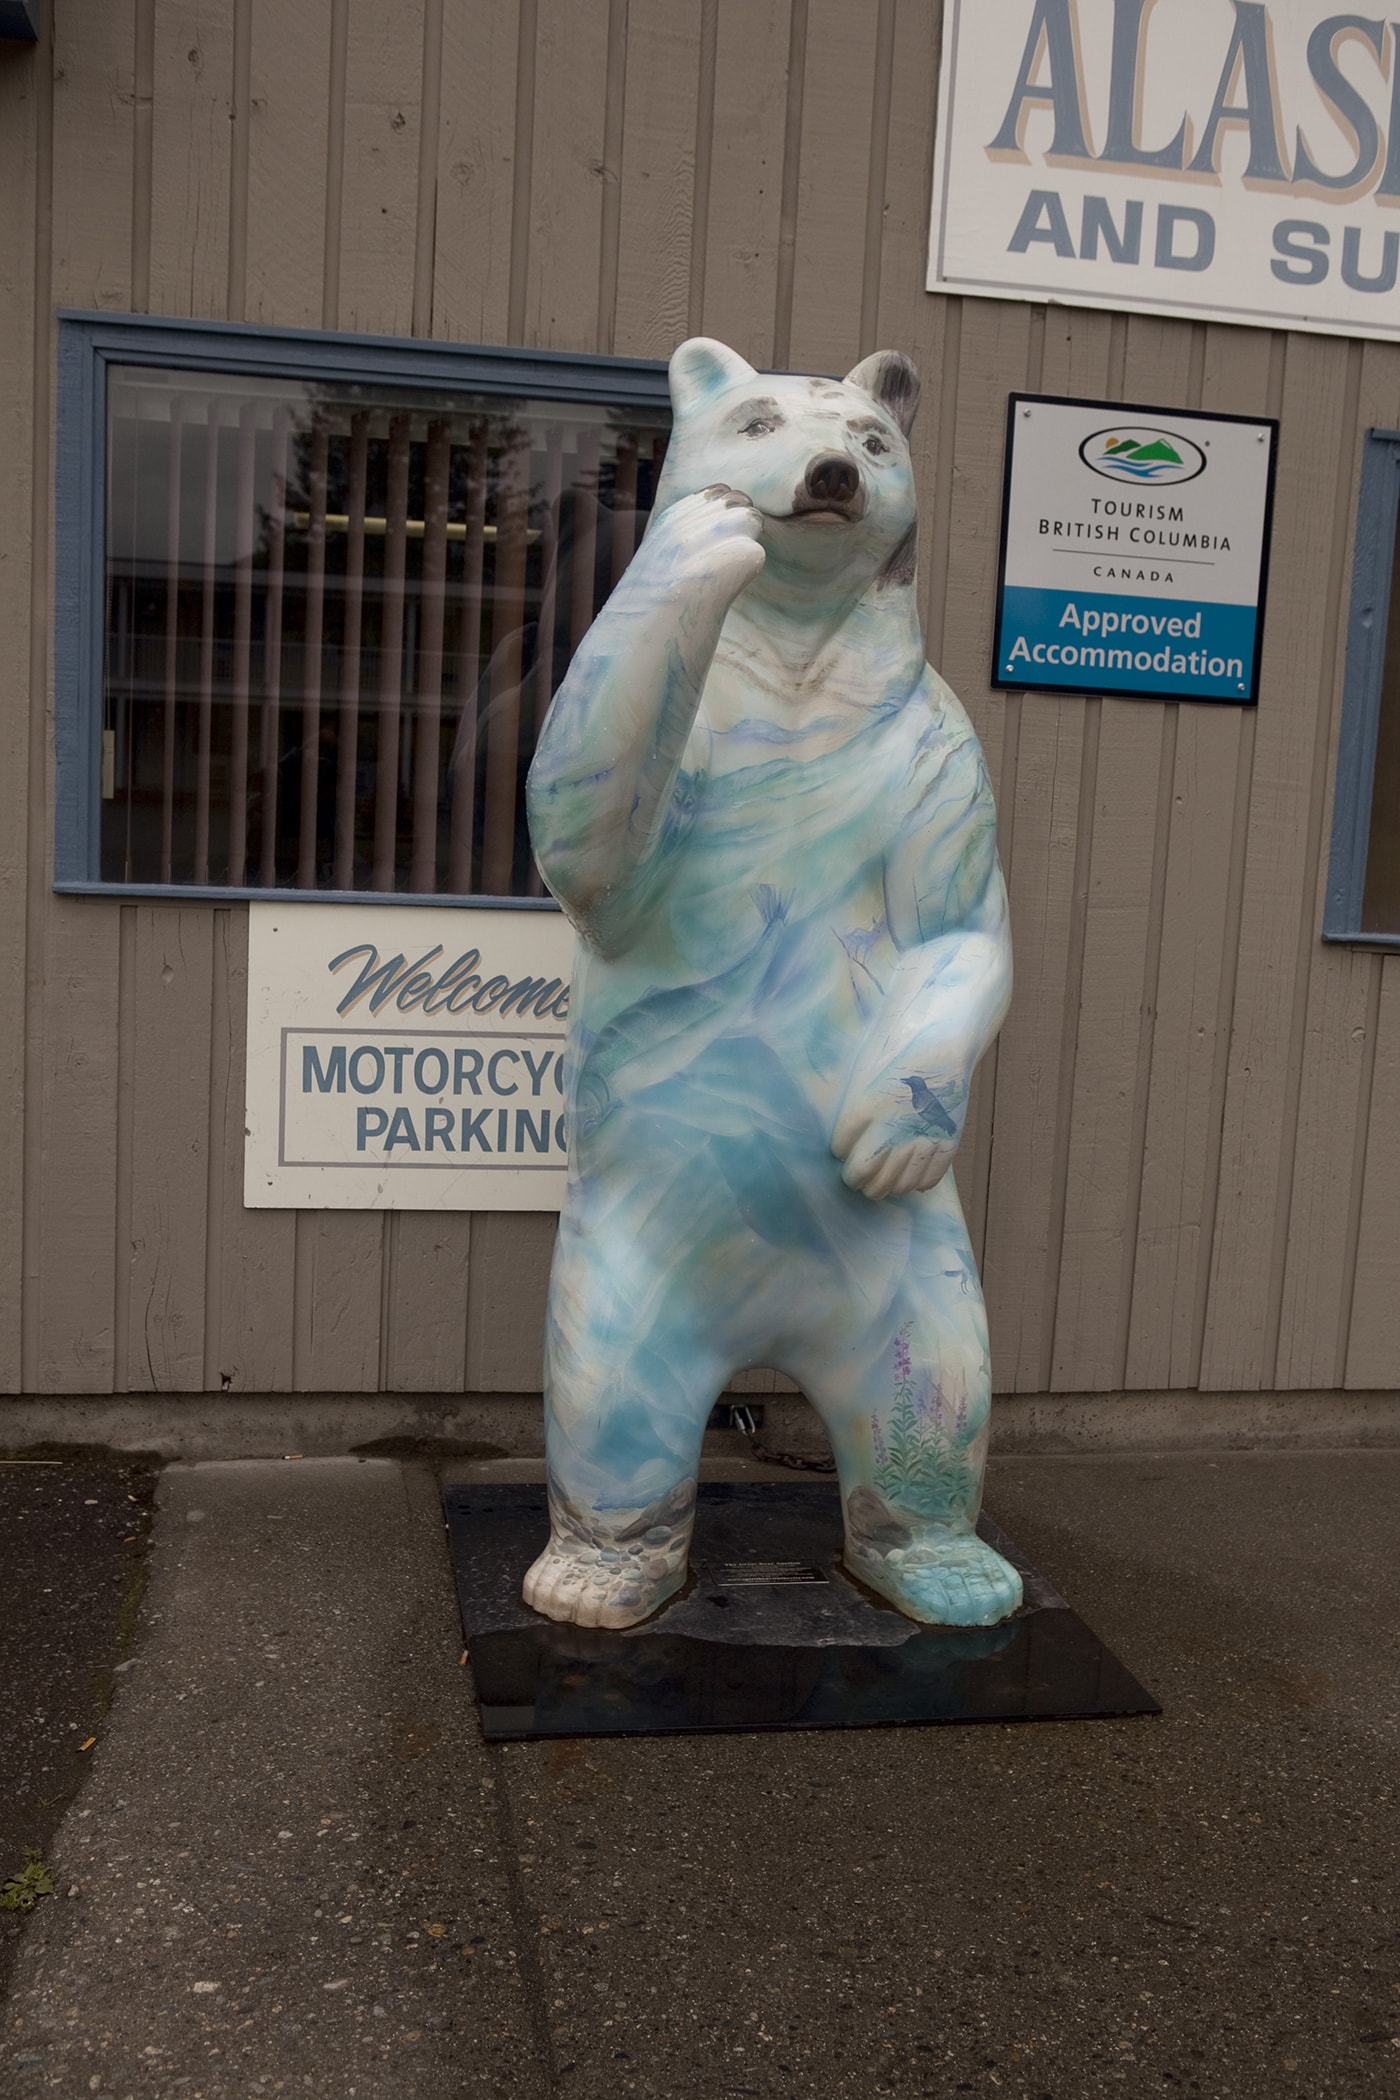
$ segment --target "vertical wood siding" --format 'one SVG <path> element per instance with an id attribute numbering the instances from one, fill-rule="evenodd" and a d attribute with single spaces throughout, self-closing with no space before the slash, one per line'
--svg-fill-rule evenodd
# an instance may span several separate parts
<path id="1" fill-rule="evenodd" d="M 11 990 L 0 1017 L 0 1088 L 23 1109 L 0 1165 L 0 1390 L 524 1391 L 536 1386 L 552 1220 L 530 1216 L 247 1212 L 241 1202 L 247 915 L 241 908 L 57 898 L 48 890 L 53 309 L 63 305 L 661 356 L 691 330 L 720 335 L 757 363 L 840 371 L 880 343 L 908 349 L 925 375 L 915 448 L 922 503 L 922 588 L 931 655 L 970 706 L 997 788 L 1017 947 L 1017 999 L 979 1082 L 958 1178 L 985 1273 L 998 1388 L 1018 1392 L 1369 1387 L 1400 1384 L 1400 962 L 1318 940 L 1361 441 L 1367 425 L 1400 423 L 1400 348 L 1168 320 L 927 297 L 922 288 L 941 16 L 930 0 L 403 0 L 394 8 L 287 9 L 272 0 L 54 0 L 50 43 L 0 62 L 0 435 L 9 497 L 0 520 L 0 944 Z M 1007 392 L 1024 388 L 1283 417 L 1262 702 L 1256 714 L 1202 705 L 992 693 L 988 677 Z"/>

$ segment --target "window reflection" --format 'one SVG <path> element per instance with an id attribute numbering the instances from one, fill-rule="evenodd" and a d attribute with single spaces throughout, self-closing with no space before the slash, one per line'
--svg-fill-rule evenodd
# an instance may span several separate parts
<path id="1" fill-rule="evenodd" d="M 523 783 L 544 709 L 583 633 L 632 554 L 652 502 L 668 429 L 663 411 L 349 386 L 297 386 L 122 366 L 110 372 L 101 875 L 105 881 L 329 890 L 539 895 L 525 824 Z"/>

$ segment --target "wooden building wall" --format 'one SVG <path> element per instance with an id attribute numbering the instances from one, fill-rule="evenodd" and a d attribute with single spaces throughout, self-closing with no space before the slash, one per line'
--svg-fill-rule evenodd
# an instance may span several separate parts
<path id="1" fill-rule="evenodd" d="M 0 61 L 0 956 L 0 1099 L 17 1104 L 0 1162 L 0 1391 L 516 1391 L 536 1387 L 551 1219 L 247 1211 L 240 1204 L 246 920 L 243 908 L 56 897 L 50 892 L 53 309 L 73 306 L 664 356 L 689 332 L 718 334 L 756 363 L 841 372 L 878 344 L 907 348 L 926 378 L 916 442 L 923 508 L 922 583 L 931 656 L 972 708 L 998 793 L 1019 967 L 1013 1014 L 980 1079 L 959 1179 L 984 1264 L 998 1387 L 1027 1393 L 1357 1387 L 1400 1385 L 1400 959 L 1322 945 L 1319 933 L 1361 432 L 1400 421 L 1400 348 L 1212 325 L 928 296 L 922 289 L 940 29 L 939 0 L 57 0 L 50 44 Z M 987 689 L 1006 392 L 1019 387 L 1283 418 L 1263 696 L 1259 709 L 994 694 Z"/>

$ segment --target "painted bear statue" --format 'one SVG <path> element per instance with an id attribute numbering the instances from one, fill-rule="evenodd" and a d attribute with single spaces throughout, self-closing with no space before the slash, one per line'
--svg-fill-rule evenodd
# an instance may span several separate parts
<path id="1" fill-rule="evenodd" d="M 902 354 L 872 354 L 842 380 L 761 374 L 723 344 L 696 338 L 672 358 L 673 432 L 644 541 L 578 651 L 548 714 L 529 779 L 528 806 L 534 854 L 579 937 L 566 1059 L 571 1163 L 549 1287 L 545 1383 L 551 1541 L 525 1578 L 524 1601 L 551 1619 L 615 1628 L 641 1622 L 681 1587 L 686 1573 L 702 1435 L 712 1404 L 738 1369 L 763 1365 L 788 1373 L 819 1411 L 834 1449 L 845 1515 L 845 1568 L 917 1622 L 994 1625 L 1020 1605 L 1019 1575 L 976 1535 L 991 1391 L 982 1293 L 952 1174 L 974 1068 L 1002 1022 L 1011 989 L 1008 918 L 986 767 L 963 707 L 926 662 L 915 586 L 916 508 L 908 440 L 920 383 Z"/>

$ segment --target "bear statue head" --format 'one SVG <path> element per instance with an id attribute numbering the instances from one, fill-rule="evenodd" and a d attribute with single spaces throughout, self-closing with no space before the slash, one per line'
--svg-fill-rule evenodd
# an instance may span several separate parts
<path id="1" fill-rule="evenodd" d="M 656 513 L 684 496 L 720 482 L 746 493 L 762 516 L 767 579 L 848 582 L 854 578 L 889 586 L 913 583 L 917 505 L 907 439 L 921 391 L 918 373 L 905 355 L 883 350 L 860 361 L 844 379 L 759 373 L 732 349 L 712 339 L 696 338 L 681 344 L 669 363 L 674 426 L 656 499 Z"/>

